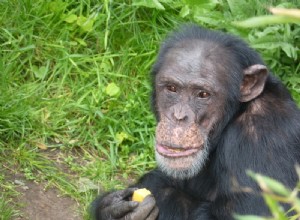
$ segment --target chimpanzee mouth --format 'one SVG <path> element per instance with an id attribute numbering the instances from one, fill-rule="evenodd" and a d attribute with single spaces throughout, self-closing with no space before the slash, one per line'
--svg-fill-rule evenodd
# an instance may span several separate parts
<path id="1" fill-rule="evenodd" d="M 156 144 L 156 151 L 161 155 L 165 157 L 184 157 L 189 156 L 196 153 L 200 150 L 201 150 L 201 147 L 174 147 L 158 144 Z"/>

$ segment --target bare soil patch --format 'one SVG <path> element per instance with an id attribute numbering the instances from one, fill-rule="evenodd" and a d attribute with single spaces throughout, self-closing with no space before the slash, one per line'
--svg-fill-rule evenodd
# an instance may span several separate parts
<path id="1" fill-rule="evenodd" d="M 65 196 L 61 196 L 60 192 L 56 189 L 52 188 L 48 189 L 44 189 L 44 185 L 40 183 L 38 184 L 32 181 L 25 180 L 21 175 L 15 175 L 12 180 L 16 184 L 18 185 L 17 189 L 20 193 L 20 196 L 18 197 L 16 202 L 20 205 L 20 211 L 21 215 L 13 220 L 43 220 L 82 220 L 79 214 L 79 205 L 72 198 Z"/>
<path id="2" fill-rule="evenodd" d="M 7 180 L 17 185 L 15 189 L 21 194 L 18 197 L 13 199 L 13 203 L 17 204 L 17 208 L 19 211 L 19 216 L 14 218 L 13 220 L 80 220 L 84 219 L 79 215 L 81 210 L 79 204 L 72 198 L 67 196 L 63 196 L 61 192 L 57 189 L 52 187 L 47 187 L 47 182 L 37 182 L 26 179 L 23 174 L 19 173 L 16 169 L 10 168 L 5 171 L 6 176 Z M 70 178 L 76 178 L 74 174 L 68 168 L 63 162 L 63 158 L 67 156 L 59 151 L 44 151 L 40 153 L 49 160 L 53 162 L 53 166 L 63 173 L 68 174 Z"/>

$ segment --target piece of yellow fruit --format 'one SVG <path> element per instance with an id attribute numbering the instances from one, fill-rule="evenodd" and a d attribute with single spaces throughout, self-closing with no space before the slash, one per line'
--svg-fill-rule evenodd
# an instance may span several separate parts
<path id="1" fill-rule="evenodd" d="M 141 188 L 143 189 L 138 189 L 134 191 L 132 198 L 132 201 L 142 202 L 146 196 L 151 194 L 151 192 L 145 188 Z"/>

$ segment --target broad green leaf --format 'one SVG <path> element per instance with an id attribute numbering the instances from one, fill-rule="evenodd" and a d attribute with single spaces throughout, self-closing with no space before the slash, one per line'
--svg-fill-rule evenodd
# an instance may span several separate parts
<path id="1" fill-rule="evenodd" d="M 291 191 L 286 188 L 283 184 L 278 181 L 266 176 L 260 175 L 262 174 L 257 174 L 251 171 L 247 171 L 247 174 L 256 180 L 260 186 L 263 191 L 276 193 L 283 196 L 289 196 L 291 193 Z"/>
<path id="2" fill-rule="evenodd" d="M 266 49 L 270 50 L 272 49 L 276 49 L 280 48 L 281 49 L 285 52 L 288 57 L 295 59 L 297 59 L 297 52 L 298 48 L 297 48 L 292 45 L 288 43 L 282 42 L 272 42 L 271 39 L 272 41 L 271 37 L 269 42 L 261 43 L 252 42 L 252 47 L 256 49 Z"/>
<path id="3" fill-rule="evenodd" d="M 74 14 L 69 14 L 71 15 L 66 15 L 66 17 L 64 17 L 63 21 L 67 22 L 68 23 L 72 23 L 76 21 L 77 20 L 77 16 Z"/>
<path id="4" fill-rule="evenodd" d="M 269 10 L 275 15 L 280 15 L 289 17 L 294 18 L 300 21 L 300 9 L 293 9 L 277 8 L 270 8 Z"/>
<path id="5" fill-rule="evenodd" d="M 86 47 L 87 45 L 87 43 L 83 40 L 79 38 L 75 38 L 76 41 L 81 45 Z"/>
<path id="6" fill-rule="evenodd" d="M 150 8 L 155 8 L 161 10 L 165 10 L 164 6 L 161 4 L 159 0 L 133 0 L 132 5 L 137 6 L 142 6 Z"/>
<path id="7" fill-rule="evenodd" d="M 226 0 L 228 4 L 230 10 L 227 12 L 230 12 L 233 17 L 237 17 L 242 18 L 248 17 L 254 14 L 253 13 L 251 10 L 252 6 L 250 2 L 247 0 Z M 247 5 L 247 7 L 244 6 Z"/>
<path id="8" fill-rule="evenodd" d="M 234 219 L 239 220 L 268 220 L 268 218 L 260 217 L 261 216 L 247 215 L 242 216 L 244 215 L 234 215 Z"/>
<path id="9" fill-rule="evenodd" d="M 44 79 L 47 74 L 48 70 L 48 68 L 44 66 L 39 67 L 39 68 L 35 65 L 33 65 L 32 68 L 32 70 L 36 78 L 40 79 Z"/>
<path id="10" fill-rule="evenodd" d="M 116 136 L 116 140 L 119 146 L 123 141 L 128 140 L 132 141 L 135 139 L 127 133 L 125 132 L 119 132 L 121 133 L 117 133 Z"/>
<path id="11" fill-rule="evenodd" d="M 112 83 L 108 84 L 105 90 L 106 94 L 107 94 L 112 97 L 113 96 L 117 96 L 119 94 L 120 90 L 120 89 L 115 83 Z"/>
<path id="12" fill-rule="evenodd" d="M 190 14 L 190 9 L 188 5 L 186 5 L 183 7 L 182 8 L 180 12 L 180 16 L 184 18 L 185 17 Z"/>
<path id="13" fill-rule="evenodd" d="M 51 12 L 59 12 L 64 10 L 67 5 L 67 3 L 62 1 L 63 0 L 55 0 L 57 1 L 53 1 L 49 3 L 49 8 Z"/>
<path id="14" fill-rule="evenodd" d="M 288 220 L 288 219 L 285 215 L 284 209 L 282 208 L 278 201 L 277 201 L 269 195 L 265 194 L 263 196 L 267 205 L 275 219 L 282 220 Z"/>
<path id="15" fill-rule="evenodd" d="M 211 5 L 216 5 L 218 2 L 218 0 L 185 0 L 184 2 L 189 5 L 193 7 L 196 6 Z"/>
<path id="16" fill-rule="evenodd" d="M 282 48 L 284 43 L 278 42 L 273 42 L 269 41 L 271 42 L 259 43 L 253 43 L 253 48 L 258 49 L 266 49 L 270 50 L 275 49 Z"/>
<path id="17" fill-rule="evenodd" d="M 198 10 L 194 10 L 194 19 L 199 22 L 215 26 L 219 26 L 219 25 L 224 19 L 223 15 L 219 12 L 212 12 L 214 13 L 208 12 L 211 10 L 207 10 L 203 9 L 203 10 L 198 8 Z"/>
<path id="18" fill-rule="evenodd" d="M 93 28 L 94 20 L 90 18 L 86 18 L 85 16 L 79 16 L 77 20 L 77 25 L 81 27 L 85 32 L 89 32 L 93 30 Z"/>
<path id="19" fill-rule="evenodd" d="M 297 58 L 297 54 L 296 49 L 293 45 L 285 43 L 282 45 L 282 49 L 286 54 L 287 56 L 291 58 L 295 58 L 295 59 Z"/>
<path id="20" fill-rule="evenodd" d="M 267 15 L 263 16 L 253 17 L 243 21 L 237 22 L 233 22 L 233 24 L 240 27 L 249 28 L 259 27 L 269 25 L 277 24 L 296 23 L 300 23 L 300 21 L 299 21 L 294 18 L 289 17 L 285 16 L 273 15 Z"/>

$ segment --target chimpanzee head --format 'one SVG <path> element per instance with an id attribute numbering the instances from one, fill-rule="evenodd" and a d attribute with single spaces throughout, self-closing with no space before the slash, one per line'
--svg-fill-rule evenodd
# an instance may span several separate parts
<path id="1" fill-rule="evenodd" d="M 218 142 L 227 126 L 238 113 L 242 105 L 258 97 L 263 91 L 267 75 L 267 70 L 258 54 L 251 49 L 241 40 L 229 35 L 204 29 L 194 25 L 189 25 L 184 27 L 179 31 L 172 34 L 162 45 L 156 62 L 153 68 L 153 91 L 152 98 L 154 111 L 158 122 L 156 130 L 156 141 L 155 145 L 156 159 L 159 166 L 166 174 L 174 178 L 186 179 L 194 176 L 202 169 L 210 154 Z"/>

